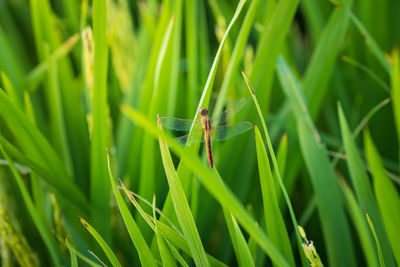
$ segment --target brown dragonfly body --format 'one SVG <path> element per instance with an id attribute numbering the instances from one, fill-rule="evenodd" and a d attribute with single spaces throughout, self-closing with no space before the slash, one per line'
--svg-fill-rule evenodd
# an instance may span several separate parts
<path id="1" fill-rule="evenodd" d="M 212 124 L 210 119 L 208 115 L 208 110 L 204 108 L 203 108 L 201 109 L 200 109 L 199 113 L 201 116 L 201 122 L 203 130 L 205 142 L 206 144 L 207 156 L 210 167 L 213 168 L 213 158 L 211 146 L 211 136 Z"/>

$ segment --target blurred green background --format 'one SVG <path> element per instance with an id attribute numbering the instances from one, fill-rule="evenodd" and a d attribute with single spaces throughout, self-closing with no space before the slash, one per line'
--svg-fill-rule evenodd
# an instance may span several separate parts
<path id="1" fill-rule="evenodd" d="M 400 42 L 400 1 L 306 0 L 199 0 L 141 0 L 67 0 L 0 0 L 0 257 L 2 266 L 98 266 L 103 264 L 117 266 L 185 265 L 240 266 L 392 266 L 400 265 L 400 201 L 399 192 L 400 88 L 399 46 Z M 247 98 L 247 105 L 226 124 L 248 121 L 256 124 L 254 129 L 226 141 L 212 143 L 215 168 L 209 169 L 204 145 L 180 146 L 170 137 L 185 133 L 167 131 L 158 138 L 157 115 L 194 119 L 200 107 L 209 108 L 210 114 L 217 114 L 241 98 Z M 297 225 L 304 227 L 308 240 L 298 230 Z M 124 192 L 119 178 L 132 193 Z"/>

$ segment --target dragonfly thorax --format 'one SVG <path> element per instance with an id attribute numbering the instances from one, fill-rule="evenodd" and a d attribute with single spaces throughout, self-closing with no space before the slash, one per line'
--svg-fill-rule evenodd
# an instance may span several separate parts
<path id="1" fill-rule="evenodd" d="M 199 113 L 201 116 L 205 116 L 208 115 L 208 109 L 204 108 L 200 109 Z"/>

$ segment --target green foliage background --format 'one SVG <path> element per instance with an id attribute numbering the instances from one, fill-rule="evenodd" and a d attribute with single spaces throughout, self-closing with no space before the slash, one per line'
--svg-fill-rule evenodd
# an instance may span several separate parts
<path id="1" fill-rule="evenodd" d="M 225 266 L 400 266 L 400 198 L 399 194 L 400 92 L 400 68 L 398 46 L 400 42 L 400 2 L 396 0 L 373 1 L 333 0 L 243 0 L 239 1 L 151 0 L 139 1 L 117 0 L 69 1 L 31 0 L 0 0 L 0 257 L 2 266 L 99 266 L 103 265 L 124 266 Z M 163 130 L 157 122 L 157 115 L 194 119 L 199 108 L 209 108 L 211 114 L 219 114 L 226 106 L 242 98 L 248 98 L 247 104 L 228 124 L 243 121 L 254 122 L 254 129 L 224 142 L 213 142 L 215 168 L 209 169 L 204 147 L 198 143 L 185 148 L 173 139 L 178 133 Z"/>

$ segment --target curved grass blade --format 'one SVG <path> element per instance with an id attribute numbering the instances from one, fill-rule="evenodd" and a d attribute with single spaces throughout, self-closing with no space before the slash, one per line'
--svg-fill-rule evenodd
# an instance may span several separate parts
<path id="1" fill-rule="evenodd" d="M 230 214 L 231 223 L 233 227 L 233 233 L 232 238 L 236 238 L 236 240 L 232 240 L 236 245 L 237 249 L 238 265 L 244 267 L 248 267 L 255 266 L 249 248 L 243 235 L 237 222 L 232 214 Z"/>
<path id="2" fill-rule="evenodd" d="M 144 129 L 149 134 L 167 141 L 173 151 L 180 157 L 183 164 L 187 167 L 189 171 L 197 173 L 200 180 L 205 187 L 225 209 L 230 210 L 245 229 L 257 242 L 264 251 L 271 257 L 272 261 L 281 266 L 290 266 L 285 259 L 266 236 L 264 232 L 260 230 L 252 217 L 248 214 L 243 206 L 235 196 L 224 184 L 216 182 L 217 177 L 215 173 L 210 171 L 209 167 L 205 166 L 203 162 L 198 157 L 198 155 L 186 150 L 170 136 L 160 130 L 144 116 L 136 111 L 126 106 L 122 106 L 122 111 L 138 125 Z"/>
<path id="3" fill-rule="evenodd" d="M 83 218 L 79 217 L 79 219 L 81 222 L 94 238 L 101 247 L 105 253 L 107 257 L 111 263 L 114 267 L 122 267 L 118 259 L 114 253 L 109 246 L 102 237 L 91 225 L 86 222 Z"/>
<path id="4" fill-rule="evenodd" d="M 398 139 L 399 143 L 400 144 L 400 63 L 399 52 L 398 48 L 394 48 L 391 55 L 392 61 L 391 77 L 391 81 L 392 93 L 391 91 L 393 102 L 393 110 Z M 400 151 L 400 145 L 399 146 L 399 153 Z"/>

